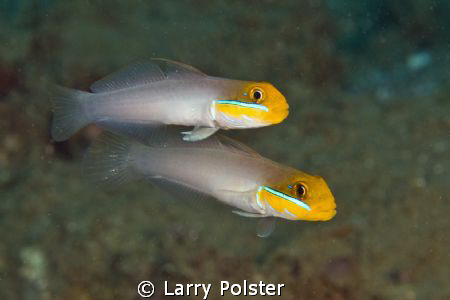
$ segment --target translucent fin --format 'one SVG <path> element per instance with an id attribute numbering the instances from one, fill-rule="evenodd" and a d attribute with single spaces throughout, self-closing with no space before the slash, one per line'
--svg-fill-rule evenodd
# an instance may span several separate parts
<path id="1" fill-rule="evenodd" d="M 219 149 L 241 153 L 252 156 L 261 157 L 258 153 L 249 147 L 243 144 L 225 136 L 217 134 L 211 136 L 205 139 L 193 143 L 182 139 L 181 130 L 176 127 L 171 127 L 154 124 L 141 124 L 122 122 L 116 122 L 108 119 L 104 119 L 95 122 L 101 127 L 109 131 L 123 135 L 148 146 L 160 148 L 183 148 L 206 149 Z"/>
<path id="2" fill-rule="evenodd" d="M 263 218 L 265 219 L 260 219 L 258 223 L 257 234 L 258 237 L 265 238 L 269 236 L 275 230 L 276 220 L 275 218 Z"/>
<path id="3" fill-rule="evenodd" d="M 90 89 L 96 93 L 116 90 L 144 85 L 157 81 L 169 79 L 189 79 L 206 75 L 193 67 L 173 61 L 162 59 L 153 59 L 152 61 L 135 63 L 123 69 L 109 75 L 91 85 Z"/>
<path id="4" fill-rule="evenodd" d="M 159 124 L 146 124 L 122 122 L 118 122 L 113 120 L 107 119 L 103 119 L 95 122 L 98 126 L 104 129 L 133 139 L 143 144 L 149 144 L 152 139 L 156 139 L 156 137 L 160 135 L 161 127 L 163 127 Z"/>
<path id="5" fill-rule="evenodd" d="M 142 136 L 149 136 L 143 143 L 155 147 L 169 147 L 202 149 L 220 149 L 239 153 L 257 157 L 261 157 L 256 151 L 245 145 L 239 142 L 225 136 L 219 134 L 215 134 L 204 139 L 193 143 L 189 141 L 184 141 L 181 135 L 182 131 L 176 127 L 169 127 L 165 126 L 157 127 L 150 125 L 137 125 L 142 127 L 138 130 Z"/>
<path id="6" fill-rule="evenodd" d="M 135 63 L 123 69 L 109 75 L 104 78 L 97 81 L 89 87 L 91 90 L 96 93 L 116 90 L 138 86 L 148 84 L 152 82 L 158 81 L 166 79 L 166 76 L 158 65 L 150 62 L 143 62 L 139 63 Z"/>
<path id="7" fill-rule="evenodd" d="M 243 217 L 256 218 L 263 218 L 267 216 L 261 214 L 255 213 L 251 213 L 237 210 L 233 210 L 232 212 L 238 215 Z"/>
<path id="8" fill-rule="evenodd" d="M 190 148 L 199 149 L 203 148 L 214 149 L 220 149 L 224 147 L 216 137 L 215 139 L 215 135 L 205 139 L 198 141 L 194 143 L 187 141 L 183 140 L 183 133 L 180 129 L 171 127 L 164 127 L 160 129 L 162 130 L 155 131 L 151 139 L 148 143 L 153 147 L 176 148 Z"/>
<path id="9" fill-rule="evenodd" d="M 221 128 L 201 127 L 196 127 L 191 131 L 182 132 L 184 141 L 193 142 L 199 141 L 209 137 L 219 130 Z"/>
<path id="10" fill-rule="evenodd" d="M 88 150 L 83 162 L 83 173 L 92 181 L 98 185 L 105 187 L 113 187 L 140 178 L 140 176 L 133 171 L 130 163 L 132 159 L 129 154 L 129 149 L 132 142 L 124 137 L 107 132 L 96 139 Z"/>
<path id="11" fill-rule="evenodd" d="M 194 143 L 190 141 L 185 141 L 180 138 L 179 133 L 174 135 L 167 129 L 167 135 L 160 136 L 159 142 L 163 144 L 165 148 L 166 147 L 177 147 L 213 149 L 221 149 L 227 151 L 243 154 L 250 156 L 257 157 L 262 157 L 256 151 L 245 145 L 239 142 L 227 137 L 220 134 L 215 134 L 201 140 L 199 140 Z"/>
<path id="12" fill-rule="evenodd" d="M 55 87 L 54 90 L 55 95 L 51 99 L 54 113 L 53 118 L 51 132 L 52 138 L 56 141 L 63 141 L 68 139 L 77 131 L 88 124 L 89 120 L 84 112 L 83 105 L 83 101 L 91 94 L 86 92 L 60 87 Z"/>
<path id="13" fill-rule="evenodd" d="M 159 58 L 152 59 L 152 61 L 158 64 L 168 79 L 187 79 L 200 76 L 208 76 L 196 68 L 189 65 L 178 62 L 171 60 Z"/>
<path id="14" fill-rule="evenodd" d="M 251 156 L 258 157 L 262 157 L 260 154 L 253 149 L 246 145 L 240 142 L 230 138 L 223 135 L 215 135 L 215 136 L 220 142 L 220 143 L 228 149 L 242 153 L 244 153 Z"/>

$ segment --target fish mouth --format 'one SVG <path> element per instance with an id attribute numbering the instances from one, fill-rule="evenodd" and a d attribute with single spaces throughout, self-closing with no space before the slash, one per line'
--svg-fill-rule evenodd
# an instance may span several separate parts
<path id="1" fill-rule="evenodd" d="M 285 108 L 278 108 L 273 110 L 274 113 L 281 114 L 288 114 L 289 110 L 289 108 L 287 107 Z"/>
<path id="2" fill-rule="evenodd" d="M 274 124 L 282 122 L 287 117 L 289 113 L 289 109 L 287 108 L 276 108 L 278 109 L 273 109 L 269 115 L 264 118 L 264 121 L 270 124 Z"/>
<path id="3" fill-rule="evenodd" d="M 319 211 L 322 217 L 321 219 L 324 221 L 327 221 L 333 218 L 336 214 L 336 209 L 330 209 L 326 210 L 321 210 Z"/>

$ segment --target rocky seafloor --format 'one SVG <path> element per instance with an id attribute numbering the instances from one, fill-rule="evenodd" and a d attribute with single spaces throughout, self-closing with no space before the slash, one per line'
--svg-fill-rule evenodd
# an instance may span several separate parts
<path id="1" fill-rule="evenodd" d="M 281 299 L 450 299 L 450 205 L 449 200 L 450 141 L 450 7 L 446 1 L 350 1 L 62 1 L 0 1 L 0 299 L 140 299 L 136 289 L 141 280 L 151 280 L 156 286 L 154 298 L 163 299 L 162 283 L 213 283 L 209 299 L 235 299 L 229 294 L 221 298 L 218 291 L 219 281 L 284 283 Z M 207 203 L 192 206 L 183 199 L 173 199 L 145 182 L 130 183 L 113 190 L 95 189 L 87 183 L 80 170 L 84 150 L 101 130 L 91 125 L 66 142 L 54 143 L 49 136 L 51 113 L 48 86 L 53 83 L 86 90 L 93 81 L 131 62 L 153 57 L 164 57 L 192 64 L 208 74 L 231 78 L 269 81 L 279 88 L 290 102 L 290 115 L 282 124 L 266 128 L 224 133 L 248 144 L 266 157 L 326 178 L 336 198 L 337 216 L 327 223 L 280 222 L 272 235 L 264 240 L 255 236 L 256 221 L 232 214 L 229 207 Z"/>

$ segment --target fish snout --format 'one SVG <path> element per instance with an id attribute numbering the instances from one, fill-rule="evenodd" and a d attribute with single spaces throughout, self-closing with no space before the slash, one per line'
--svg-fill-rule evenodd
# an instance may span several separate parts
<path id="1" fill-rule="evenodd" d="M 264 118 L 263 119 L 266 123 L 273 124 L 281 123 L 288 116 L 289 112 L 289 108 L 286 104 L 286 106 L 280 106 L 273 108 L 268 112 L 270 113 L 266 113 Z"/>
<path id="2" fill-rule="evenodd" d="M 327 221 L 333 218 L 336 214 L 336 209 L 329 209 L 331 210 L 327 210 L 321 211 L 319 212 L 320 220 L 325 221 Z"/>

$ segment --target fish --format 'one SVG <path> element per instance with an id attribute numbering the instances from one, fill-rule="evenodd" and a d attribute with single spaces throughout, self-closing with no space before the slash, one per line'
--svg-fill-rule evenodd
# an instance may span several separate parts
<path id="1" fill-rule="evenodd" d="M 251 148 L 242 143 L 217 133 L 204 140 L 193 143 L 177 138 L 179 134 L 172 130 L 164 130 L 153 134 L 143 143 L 125 136 L 109 132 L 105 132 L 93 142 L 86 155 L 83 168 L 86 175 L 98 185 L 114 187 L 133 180 L 144 179 L 149 181 L 178 198 L 193 198 L 204 197 L 216 200 L 233 208 L 233 212 L 244 217 L 313 221 L 328 221 L 336 215 L 336 206 L 334 196 L 324 179 L 281 164 L 264 157 Z M 271 231 L 270 223 L 263 225 Z"/>
<path id="2" fill-rule="evenodd" d="M 133 133 L 143 125 L 153 126 L 172 125 L 193 126 L 193 130 L 181 132 L 185 141 L 196 141 L 204 139 L 221 129 L 241 129 L 262 127 L 280 123 L 288 116 L 289 107 L 285 97 L 271 83 L 236 80 L 210 76 L 189 65 L 165 59 L 154 59 L 150 61 L 136 63 L 93 83 L 89 92 L 61 87 L 54 87 L 54 95 L 51 99 L 53 108 L 53 118 L 51 131 L 52 139 L 56 141 L 63 141 L 68 139 L 79 130 L 89 124 L 93 123 L 107 130 L 126 135 Z"/>

